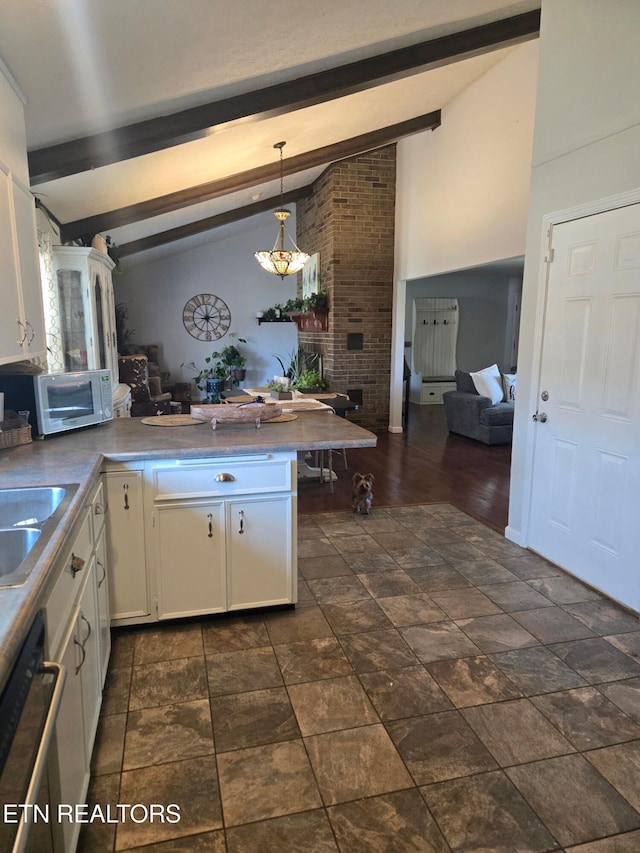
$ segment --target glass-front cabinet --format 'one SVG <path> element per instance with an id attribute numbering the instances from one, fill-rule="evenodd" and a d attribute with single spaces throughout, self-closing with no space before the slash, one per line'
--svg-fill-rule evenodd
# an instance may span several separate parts
<path id="1" fill-rule="evenodd" d="M 66 371 L 106 368 L 111 369 L 114 388 L 118 383 L 118 359 L 115 320 L 115 307 L 111 272 L 115 264 L 108 256 L 94 249 L 79 247 L 55 246 L 53 250 L 55 283 L 55 298 L 58 314 L 58 336 L 50 350 L 55 369 Z"/>
<path id="2" fill-rule="evenodd" d="M 47 363 L 50 372 L 65 372 L 92 369 L 111 369 L 114 417 L 129 417 L 131 405 L 130 387 L 119 382 L 115 302 L 112 279 L 112 271 L 115 265 L 108 255 L 92 248 L 63 246 L 53 246 L 53 278 L 45 295 L 47 334 Z"/>

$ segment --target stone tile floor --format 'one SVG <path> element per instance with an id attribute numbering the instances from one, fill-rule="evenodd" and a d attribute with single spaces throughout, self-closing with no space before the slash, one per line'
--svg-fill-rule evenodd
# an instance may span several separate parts
<path id="1" fill-rule="evenodd" d="M 116 631 L 88 797 L 93 804 L 179 804 L 181 821 L 86 825 L 81 836 L 80 851 L 213 851 L 217 853 L 446 853 L 450 851 L 633 853 L 640 848 L 640 625 L 636 617 L 447 504 L 375 509 L 369 517 L 334 511 L 299 518 L 299 603 L 295 610 L 216 618 Z"/>

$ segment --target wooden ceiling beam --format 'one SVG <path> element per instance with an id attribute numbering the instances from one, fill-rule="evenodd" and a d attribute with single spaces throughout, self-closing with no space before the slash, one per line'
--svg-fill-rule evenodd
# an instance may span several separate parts
<path id="1" fill-rule="evenodd" d="M 278 160 L 272 164 L 256 168 L 197 186 L 64 224 L 61 233 L 62 242 L 69 242 L 84 236 L 97 234 L 138 221 L 167 213 L 280 178 L 280 165 Z M 283 160 L 283 174 L 290 175 L 333 162 L 390 144 L 400 138 L 440 126 L 442 112 L 436 111 L 331 145 L 326 146 Z"/>
<path id="2" fill-rule="evenodd" d="M 31 186 L 168 148 L 202 137 L 213 127 L 237 120 L 280 115 L 289 111 L 321 103 L 427 70 L 537 37 L 540 25 L 540 10 L 530 12 L 421 43 L 251 92 L 82 138 L 33 150 L 28 154 Z"/>
<path id="3" fill-rule="evenodd" d="M 177 240 L 196 235 L 215 228 L 248 218 L 271 209 L 275 209 L 280 204 L 280 195 L 260 200 L 254 203 L 200 220 L 119 245 L 118 250 L 120 257 L 124 257 L 157 247 Z M 310 185 L 284 193 L 282 199 L 284 204 L 293 204 L 305 197 L 312 191 Z"/>

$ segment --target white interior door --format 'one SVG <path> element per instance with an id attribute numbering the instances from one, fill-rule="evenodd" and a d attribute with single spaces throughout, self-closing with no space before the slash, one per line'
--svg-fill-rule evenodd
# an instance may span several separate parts
<path id="1" fill-rule="evenodd" d="M 554 226 L 552 237 L 553 251 L 549 271 L 537 414 L 529 546 L 552 561 L 634 610 L 640 609 L 640 575 L 638 565 L 640 546 L 640 342 L 640 205 L 636 204 Z"/>

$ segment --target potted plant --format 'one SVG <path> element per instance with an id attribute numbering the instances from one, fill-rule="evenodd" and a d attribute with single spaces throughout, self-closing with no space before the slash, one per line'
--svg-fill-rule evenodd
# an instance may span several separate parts
<path id="1" fill-rule="evenodd" d="M 321 290 L 302 299 L 289 300 L 286 306 L 288 315 L 296 324 L 299 331 L 328 331 L 328 296 L 325 290 Z"/>
<path id="2" fill-rule="evenodd" d="M 220 361 L 225 366 L 227 374 L 227 379 L 231 381 L 232 385 L 238 386 L 240 381 L 244 381 L 246 374 L 245 364 L 246 360 L 244 356 L 235 344 L 231 344 L 223 348 L 219 355 Z M 246 343 L 245 339 L 237 338 L 239 342 Z M 212 355 L 217 355 L 217 352 Z"/>
<path id="3" fill-rule="evenodd" d="M 219 402 L 219 395 L 224 389 L 227 375 L 226 366 L 220 361 L 218 352 L 214 352 L 204 359 L 205 366 L 199 369 L 193 361 L 188 363 L 181 363 L 182 367 L 187 367 L 195 371 L 193 380 L 200 392 L 204 393 L 206 402 L 213 403 Z"/>
<path id="4" fill-rule="evenodd" d="M 312 368 L 302 371 L 298 378 L 296 385 L 297 389 L 302 393 L 317 393 L 326 390 L 327 384 L 325 380 L 321 376 L 317 369 Z"/>
<path id="5" fill-rule="evenodd" d="M 274 377 L 273 379 L 267 382 L 266 386 L 270 391 L 273 398 L 280 400 L 292 399 L 293 395 L 293 387 L 286 377 Z"/>

